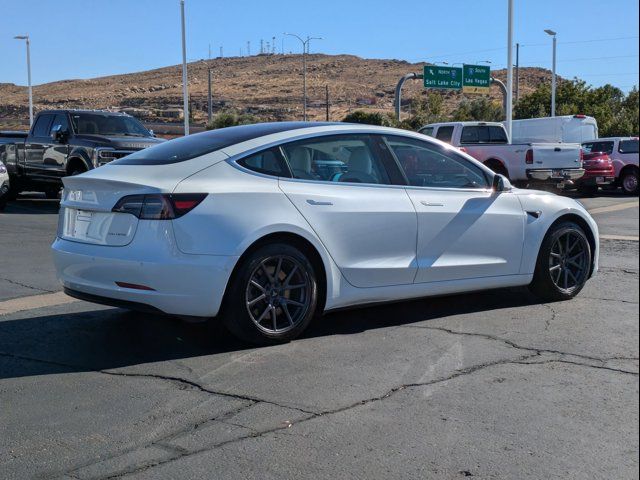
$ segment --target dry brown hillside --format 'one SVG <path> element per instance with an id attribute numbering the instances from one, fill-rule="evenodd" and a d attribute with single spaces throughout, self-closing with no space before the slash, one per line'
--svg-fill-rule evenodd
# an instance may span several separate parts
<path id="1" fill-rule="evenodd" d="M 175 121 L 182 104 L 181 66 L 177 65 L 143 72 L 84 80 L 67 80 L 34 86 L 35 111 L 55 107 L 104 109 L 139 108 L 131 112 L 147 121 Z M 213 72 L 214 111 L 227 108 L 254 114 L 262 120 L 288 120 L 301 118 L 302 62 L 301 55 L 266 55 L 262 56 L 221 58 L 207 61 Z M 312 119 L 324 119 L 325 86 L 329 87 L 332 120 L 340 120 L 351 110 L 365 108 L 391 112 L 393 108 L 394 88 L 400 76 L 410 72 L 421 72 L 424 63 L 412 64 L 404 61 L 364 59 L 354 56 L 313 54 L 308 57 L 309 114 Z M 5 83 L 0 85 L 0 128 L 15 127 L 27 120 L 27 88 Z M 201 61 L 190 63 L 188 68 L 190 95 L 195 123 L 203 123 L 206 118 L 207 63 Z M 520 93 L 525 94 L 542 82 L 549 81 L 550 71 L 537 68 L 522 68 L 520 76 Z M 408 99 L 425 93 L 419 81 L 406 83 L 403 98 Z M 445 104 L 451 110 L 460 99 L 460 94 L 448 93 Z M 505 70 L 493 72 L 495 76 L 504 80 Z M 501 95 L 496 87 L 493 97 L 498 101 Z"/>

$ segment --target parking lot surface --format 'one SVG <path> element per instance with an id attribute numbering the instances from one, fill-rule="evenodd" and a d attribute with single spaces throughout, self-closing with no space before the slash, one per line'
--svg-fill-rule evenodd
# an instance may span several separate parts
<path id="1" fill-rule="evenodd" d="M 110 478 L 170 479 L 181 478 L 490 478 L 638 478 L 638 202 L 637 198 L 609 194 L 581 200 L 597 221 L 602 234 L 600 271 L 574 301 L 542 305 L 523 288 L 412 301 L 330 314 L 315 323 L 301 339 L 276 347 L 254 348 L 239 343 L 222 330 L 163 317 L 98 306 L 68 298 L 59 291 L 48 248 L 55 235 L 57 204 L 34 195 L 21 198 L 0 215 L 0 477 L 10 479 L 39 478 L 105 479 Z"/>

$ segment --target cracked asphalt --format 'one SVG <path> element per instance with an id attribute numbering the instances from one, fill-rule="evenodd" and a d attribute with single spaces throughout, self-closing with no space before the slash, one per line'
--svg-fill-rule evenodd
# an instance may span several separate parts
<path id="1" fill-rule="evenodd" d="M 156 479 L 201 478 L 286 479 L 492 478 L 635 479 L 638 473 L 638 200 L 610 194 L 581 200 L 594 214 L 603 235 L 636 240 L 603 239 L 599 274 L 570 302 L 542 304 L 522 288 L 412 301 L 331 314 L 316 322 L 302 339 L 283 345 L 259 349 L 240 344 L 223 331 L 166 317 L 133 313 L 78 301 L 62 303 L 48 252 L 56 226 L 56 203 L 33 196 L 21 198 L 0 215 L 0 479 Z"/>

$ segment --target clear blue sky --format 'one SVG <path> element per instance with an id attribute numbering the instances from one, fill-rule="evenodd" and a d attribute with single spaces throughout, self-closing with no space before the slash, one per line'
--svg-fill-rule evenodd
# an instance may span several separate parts
<path id="1" fill-rule="evenodd" d="M 506 66 L 506 0 L 384 0 L 186 0 L 188 60 L 207 58 L 210 43 L 214 57 L 223 44 L 225 57 L 246 52 L 246 42 L 250 39 L 253 54 L 259 49 L 260 39 L 270 40 L 275 35 L 278 52 L 281 48 L 281 34 L 285 31 L 326 38 L 312 44 L 312 51 L 333 54 L 344 53 L 373 58 L 397 58 L 412 61 L 440 61 L 472 63 L 489 59 L 497 69 Z M 86 78 L 143 70 L 181 63 L 179 0 L 0 0 L 0 81 L 26 85 L 25 44 L 12 39 L 13 35 L 29 33 L 32 40 L 32 67 L 34 84 L 73 78 Z M 558 32 L 558 73 L 565 77 L 579 76 L 595 86 L 610 82 L 626 91 L 638 83 L 638 0 L 515 0 L 515 41 L 521 44 L 521 65 L 551 67 L 551 40 L 542 30 L 550 27 Z M 287 37 L 284 46 L 286 51 L 301 51 L 298 41 Z"/>

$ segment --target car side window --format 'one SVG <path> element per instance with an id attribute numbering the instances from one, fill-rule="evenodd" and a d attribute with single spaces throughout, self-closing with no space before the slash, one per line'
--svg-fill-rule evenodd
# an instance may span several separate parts
<path id="1" fill-rule="evenodd" d="M 439 140 L 450 143 L 451 141 L 454 128 L 453 126 L 442 126 L 440 127 L 439 127 L 436 134 L 436 138 Z"/>
<path id="2" fill-rule="evenodd" d="M 260 173 L 280 177 L 291 177 L 289 170 L 280 153 L 277 149 L 272 149 L 257 153 L 237 161 L 238 164 L 248 169 Z"/>
<path id="3" fill-rule="evenodd" d="M 631 140 L 622 140 L 619 142 L 618 153 L 633 153 L 637 154 L 639 151 L 639 139 L 633 139 Z"/>
<path id="4" fill-rule="evenodd" d="M 43 114 L 38 117 L 34 126 L 33 133 L 33 137 L 49 137 L 49 126 L 54 115 L 50 114 Z"/>
<path id="5" fill-rule="evenodd" d="M 317 137 L 287 144 L 280 146 L 294 178 L 327 182 L 377 184 L 391 184 L 389 176 L 385 168 L 373 138 L 367 135 L 334 135 L 323 137 Z"/>
<path id="6" fill-rule="evenodd" d="M 424 127 L 423 129 L 419 130 L 419 134 L 420 132 L 421 134 L 433 137 L 433 133 L 434 127 Z"/>
<path id="7" fill-rule="evenodd" d="M 490 187 L 489 180 L 482 169 L 462 156 L 437 145 L 415 139 L 396 136 L 385 136 L 387 141 L 400 166 L 404 172 L 410 185 L 421 187 L 454 188 L 471 188 L 484 189 Z"/>

